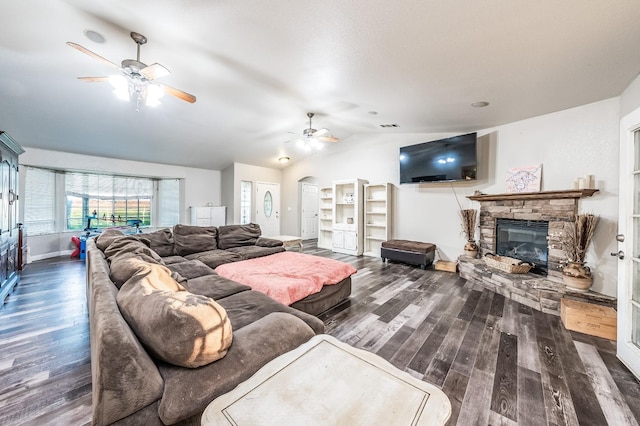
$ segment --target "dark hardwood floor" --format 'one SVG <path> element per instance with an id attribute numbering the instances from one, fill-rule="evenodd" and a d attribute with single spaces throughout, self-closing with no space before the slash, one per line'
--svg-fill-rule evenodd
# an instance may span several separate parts
<path id="1" fill-rule="evenodd" d="M 328 333 L 347 343 L 376 353 L 412 375 L 441 387 L 451 400 L 453 412 L 449 425 L 637 425 L 640 421 L 640 384 L 615 356 L 615 342 L 567 331 L 558 317 L 541 313 L 493 293 L 474 286 L 454 274 L 398 264 L 383 264 L 379 259 L 341 255 L 305 244 L 305 252 L 337 259 L 353 264 L 358 270 L 353 280 L 353 293 L 350 300 L 321 315 Z M 22 280 L 0 311 L 0 425 L 88 425 L 91 419 L 91 378 L 84 263 L 66 257 L 31 263 L 22 274 Z"/>

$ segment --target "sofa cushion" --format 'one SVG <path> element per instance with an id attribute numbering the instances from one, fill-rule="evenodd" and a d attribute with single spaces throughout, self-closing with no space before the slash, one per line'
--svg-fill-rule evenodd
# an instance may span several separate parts
<path id="1" fill-rule="evenodd" d="M 159 417 L 166 424 L 173 424 L 202 412 L 213 399 L 234 389 L 237 385 L 246 380 L 267 363 L 280 355 L 296 348 L 314 336 L 313 331 L 300 320 L 284 313 L 272 313 L 238 331 L 234 331 L 234 340 L 226 356 L 220 360 L 197 369 L 185 369 L 162 363 L 158 367 L 164 379 L 164 392 L 158 408 Z"/>
<path id="2" fill-rule="evenodd" d="M 187 260 L 187 261 L 166 265 L 170 270 L 176 272 L 181 276 L 187 279 L 191 279 L 208 275 L 215 274 L 214 270 L 198 260 Z"/>
<path id="3" fill-rule="evenodd" d="M 147 256 L 153 258 L 155 262 L 162 264 L 163 262 L 162 258 L 146 244 L 149 241 L 133 235 L 126 235 L 112 240 L 112 241 L 104 251 L 105 257 L 110 261 L 112 261 L 114 257 L 129 254 L 142 254 Z"/>
<path id="4" fill-rule="evenodd" d="M 164 265 L 170 265 L 170 264 L 183 262 L 189 260 L 184 257 L 176 255 L 172 255 L 170 256 L 162 257 Z"/>
<path id="5" fill-rule="evenodd" d="M 256 242 L 255 246 L 266 247 L 276 247 L 283 246 L 284 244 L 282 240 L 272 239 L 274 238 L 259 237 Z"/>
<path id="6" fill-rule="evenodd" d="M 236 331 L 273 312 L 284 312 L 295 316 L 301 319 L 314 330 L 316 334 L 324 333 L 324 323 L 316 317 L 284 305 L 258 291 L 251 290 L 245 291 L 217 300 L 220 305 L 224 307 L 231 322 L 233 329 Z"/>
<path id="7" fill-rule="evenodd" d="M 174 241 L 172 233 L 170 229 L 167 228 L 144 234 L 144 235 L 150 242 L 150 248 L 156 252 L 159 256 L 164 257 L 170 256 L 174 255 Z"/>
<path id="8" fill-rule="evenodd" d="M 216 239 L 217 233 L 217 227 L 207 227 L 184 225 L 179 224 L 174 226 L 173 231 L 175 254 L 182 256 L 185 256 L 194 253 L 217 249 L 218 248 Z"/>
<path id="9" fill-rule="evenodd" d="M 117 303 L 125 319 L 141 341 L 153 355 L 169 363 L 183 367 L 194 368 L 208 364 L 225 356 L 232 340 L 232 331 L 230 322 L 224 309 L 210 298 L 188 292 L 172 278 L 167 268 L 161 265 L 147 263 L 139 268 L 135 275 L 121 287 L 117 297 Z"/>
<path id="10" fill-rule="evenodd" d="M 159 264 L 156 260 L 151 257 L 144 254 L 130 253 L 123 253 L 123 254 L 111 257 L 109 275 L 114 284 L 118 289 L 134 275 L 139 269 L 141 264 L 145 264 L 150 263 L 155 264 Z"/>
<path id="11" fill-rule="evenodd" d="M 244 291 L 252 290 L 250 287 L 225 278 L 217 274 L 213 274 L 187 280 L 183 285 L 192 293 L 206 296 L 216 300 Z"/>
<path id="12" fill-rule="evenodd" d="M 225 250 L 230 248 L 244 246 L 250 246 L 255 245 L 261 234 L 261 230 L 258 224 L 250 223 L 252 224 L 240 225 L 230 225 L 220 226 L 218 229 L 218 247 Z"/>
<path id="13" fill-rule="evenodd" d="M 96 246 L 102 251 L 104 252 L 105 250 L 114 240 L 124 236 L 124 233 L 122 231 L 114 229 L 115 230 L 106 230 L 99 234 L 95 239 Z"/>
<path id="14" fill-rule="evenodd" d="M 214 269 L 220 265 L 224 264 L 238 261 L 243 260 L 243 257 L 239 254 L 234 253 L 230 251 L 217 249 L 198 253 L 194 253 L 186 256 L 187 259 L 192 260 L 198 260 L 210 267 Z"/>
<path id="15" fill-rule="evenodd" d="M 284 246 L 271 247 L 249 246 L 244 246 L 240 247 L 236 247 L 226 250 L 240 256 L 242 260 L 246 260 L 266 256 L 277 253 L 284 252 L 285 250 Z"/>

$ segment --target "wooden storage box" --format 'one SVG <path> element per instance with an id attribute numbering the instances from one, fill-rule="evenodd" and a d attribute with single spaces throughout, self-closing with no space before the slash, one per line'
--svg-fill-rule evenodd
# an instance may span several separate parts
<path id="1" fill-rule="evenodd" d="M 604 338 L 611 340 L 616 340 L 617 330 L 617 313 L 615 309 L 611 307 L 564 298 L 561 301 L 561 317 L 565 327 L 569 330 L 580 332 L 586 334 Z"/>
<path id="2" fill-rule="evenodd" d="M 434 269 L 436 270 L 450 272 L 454 272 L 455 274 L 457 267 L 457 263 L 455 262 L 439 260 L 434 263 Z"/>

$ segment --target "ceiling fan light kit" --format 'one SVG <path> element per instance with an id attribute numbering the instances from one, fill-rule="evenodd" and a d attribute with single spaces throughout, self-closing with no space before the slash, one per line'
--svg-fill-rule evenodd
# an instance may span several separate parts
<path id="1" fill-rule="evenodd" d="M 120 66 L 75 43 L 67 42 L 68 45 L 112 67 L 120 70 L 121 74 L 107 77 L 78 77 L 79 79 L 90 82 L 96 82 L 109 81 L 114 88 L 115 95 L 120 99 L 130 101 L 133 97 L 136 101 L 136 110 L 139 110 L 140 103 L 150 106 L 156 106 L 160 104 L 160 98 L 166 93 L 193 104 L 196 100 L 196 96 L 163 84 L 154 82 L 155 79 L 169 75 L 170 71 L 159 63 L 148 65 L 140 61 L 140 47 L 147 42 L 147 37 L 132 31 L 130 35 L 137 46 L 137 54 L 136 59 L 126 59 L 122 61 Z"/>
<path id="2" fill-rule="evenodd" d="M 337 142 L 339 139 L 331 135 L 328 129 L 325 128 L 318 130 L 312 128 L 312 119 L 315 114 L 308 111 L 307 116 L 309 119 L 309 127 L 303 130 L 303 137 L 297 140 L 297 146 L 307 152 L 313 149 L 319 150 L 323 148 L 322 142 Z"/>

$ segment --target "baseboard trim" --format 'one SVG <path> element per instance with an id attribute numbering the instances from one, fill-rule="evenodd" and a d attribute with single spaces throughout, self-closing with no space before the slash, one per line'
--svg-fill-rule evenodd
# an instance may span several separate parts
<path id="1" fill-rule="evenodd" d="M 73 250 L 63 250 L 65 251 L 61 251 L 48 253 L 33 256 L 29 255 L 27 260 L 29 264 L 30 263 L 36 261 L 47 259 L 61 256 L 70 255 L 73 253 Z"/>

